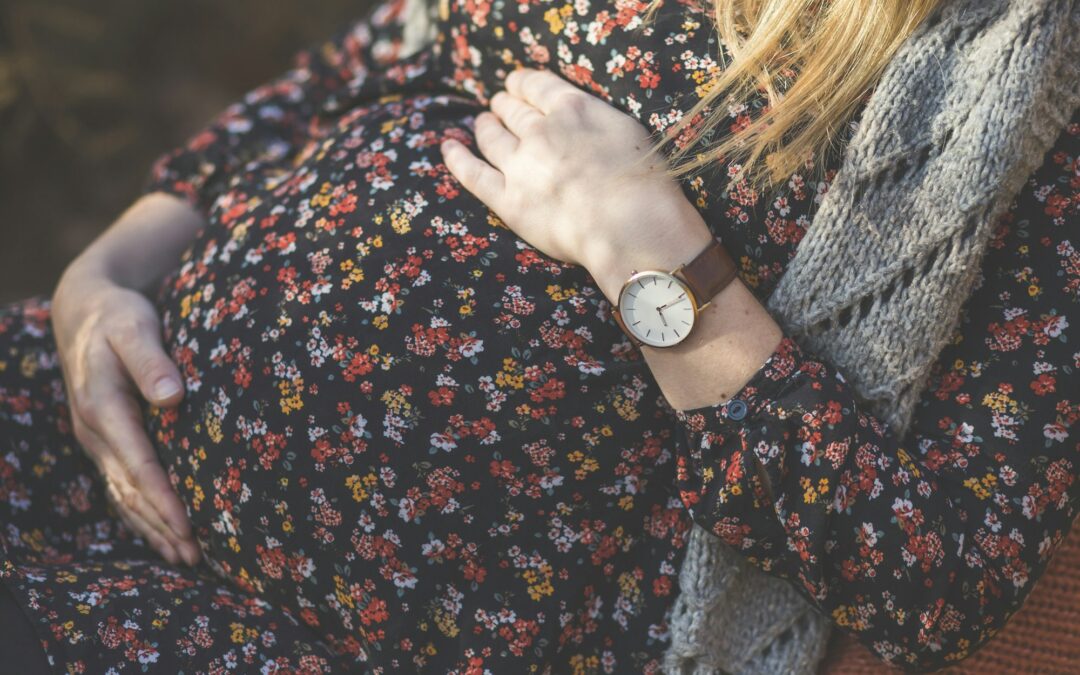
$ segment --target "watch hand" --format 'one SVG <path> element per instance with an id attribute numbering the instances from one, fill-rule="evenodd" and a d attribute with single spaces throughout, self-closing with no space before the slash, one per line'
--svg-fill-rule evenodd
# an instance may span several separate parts
<path id="1" fill-rule="evenodd" d="M 662 312 L 662 309 L 658 307 L 657 310 L 660 317 L 662 321 L 664 326 L 667 327 L 667 323 Z"/>

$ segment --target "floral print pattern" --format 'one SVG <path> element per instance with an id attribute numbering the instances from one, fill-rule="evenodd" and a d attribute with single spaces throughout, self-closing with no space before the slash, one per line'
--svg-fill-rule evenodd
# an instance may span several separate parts
<path id="1" fill-rule="evenodd" d="M 1077 362 L 1064 341 L 1077 294 L 1077 260 L 1066 235 L 1076 220 L 1076 127 L 1071 127 L 1002 227 L 979 298 L 941 364 L 910 439 L 898 439 L 857 405 L 840 376 L 788 339 L 733 402 L 689 411 L 673 411 L 585 269 L 548 258 L 516 236 L 448 174 L 437 147 L 446 135 L 472 144 L 472 123 L 516 65 L 556 68 L 568 79 L 660 131 L 675 123 L 706 89 L 722 63 L 706 4 L 669 1 L 648 28 L 641 25 L 642 2 L 509 3 L 442 0 L 436 43 L 404 55 L 402 0 L 385 0 L 362 20 L 300 56 L 294 70 L 254 90 L 155 167 L 147 189 L 176 193 L 207 215 L 208 224 L 165 278 L 156 297 L 167 347 L 186 378 L 187 396 L 176 410 L 146 409 L 146 422 L 160 458 L 188 511 L 207 562 L 193 570 L 165 565 L 105 507 L 99 480 L 72 437 L 44 300 L 21 302 L 0 313 L 0 517 L 4 583 L 20 598 L 57 670 L 333 672 L 568 673 L 659 673 L 686 535 L 695 519 L 765 568 L 793 579 L 815 603 L 889 659 L 925 663 L 959 657 L 987 634 L 1037 577 L 1073 512 L 1069 427 L 1077 412 L 1068 377 Z M 791 258 L 836 167 L 814 180 L 810 164 L 771 199 L 726 178 L 729 166 L 682 182 L 687 195 L 736 257 L 745 283 L 765 299 Z M 731 109 L 730 128 L 746 123 L 763 101 Z"/>
<path id="2" fill-rule="evenodd" d="M 679 454 L 679 482 L 684 500 L 696 520 L 764 569 L 793 580 L 807 598 L 886 660 L 905 667 L 940 667 L 964 658 L 989 640 L 1019 607 L 1072 527 L 1080 497 L 1080 443 L 1072 429 L 1080 417 L 1080 352 L 1073 327 L 1079 324 L 1080 255 L 1073 244 L 1080 218 L 1080 116 L 1079 112 L 998 227 L 983 265 L 982 283 L 965 304 L 960 327 L 937 361 L 910 430 L 902 437 L 861 408 L 842 374 L 786 336 L 768 362 L 744 388 L 725 404 L 675 412 L 686 434 L 688 452 Z"/>

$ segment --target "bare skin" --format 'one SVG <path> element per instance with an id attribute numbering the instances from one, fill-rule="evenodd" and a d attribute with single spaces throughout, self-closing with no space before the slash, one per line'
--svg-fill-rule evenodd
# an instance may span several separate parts
<path id="1" fill-rule="evenodd" d="M 692 258 L 710 241 L 709 229 L 675 182 L 658 171 L 627 172 L 644 148 L 648 135 L 639 122 L 549 72 L 525 68 L 506 78 L 507 90 L 491 98 L 492 110 L 476 117 L 477 145 L 491 163 L 477 157 L 459 143 L 444 143 L 442 149 L 447 169 L 523 239 L 553 258 L 585 266 L 612 303 L 631 269 L 670 269 Z M 158 316 L 144 293 L 155 286 L 206 220 L 182 199 L 157 193 L 139 200 L 66 269 L 54 294 L 53 322 L 70 400 L 75 434 L 104 476 L 121 516 L 170 562 L 197 562 L 200 555 L 184 508 L 161 467 L 141 423 L 139 397 L 161 406 L 175 406 L 183 397 L 183 380 L 162 346 Z M 777 346 L 782 336 L 779 326 L 738 279 L 706 307 L 692 336 L 673 348 L 660 349 L 646 346 L 641 349 L 668 402 L 679 410 L 724 402 L 745 384 Z"/>
<path id="2" fill-rule="evenodd" d="M 193 537 L 187 514 L 159 462 L 142 423 L 140 398 L 163 407 L 174 406 L 183 398 L 183 381 L 178 370 L 163 348 L 158 314 L 144 293 L 154 286 L 172 266 L 206 220 L 188 204 L 175 196 L 158 193 L 140 198 L 66 268 L 53 294 L 52 322 L 65 381 L 74 434 L 102 474 L 110 496 L 122 518 L 170 563 L 197 563 L 201 555 Z"/>
<path id="3" fill-rule="evenodd" d="M 458 142 L 444 142 L 441 149 L 448 168 L 467 189 L 488 205 L 518 236 L 553 258 L 584 266 L 613 305 L 631 270 L 671 269 L 694 258 L 713 238 L 706 224 L 676 182 L 657 168 L 637 166 L 648 141 L 646 129 L 635 119 L 595 96 L 585 93 L 552 71 L 521 67 L 506 77 L 506 89 L 491 96 L 491 108 L 476 117 L 476 140 L 483 159 Z M 771 355 L 783 337 L 781 328 L 745 285 L 736 278 L 698 317 L 699 323 L 687 339 L 670 348 L 641 347 L 643 355 L 670 405 L 683 410 L 725 402 L 745 385 Z"/>

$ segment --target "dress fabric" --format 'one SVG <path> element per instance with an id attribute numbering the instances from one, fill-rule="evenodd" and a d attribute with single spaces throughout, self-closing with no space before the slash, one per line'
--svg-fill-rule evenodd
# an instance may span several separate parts
<path id="1" fill-rule="evenodd" d="M 146 409 L 147 429 L 193 524 L 206 560 L 197 569 L 168 565 L 114 516 L 95 471 L 72 436 L 46 298 L 35 298 L 0 309 L 0 578 L 21 604 L 56 672 L 238 672 L 658 673 L 682 554 L 693 520 L 723 538 L 763 568 L 791 579 L 813 603 L 884 658 L 928 667 L 956 660 L 984 641 L 1021 602 L 1071 525 L 1076 503 L 1077 354 L 1069 339 L 1080 299 L 1080 256 L 1070 242 L 1080 218 L 1080 118 L 1068 127 L 1001 225 L 955 340 L 942 354 L 909 434 L 901 439 L 863 410 L 840 374 L 788 337 L 743 390 L 726 403 L 678 412 L 669 407 L 645 363 L 611 317 L 609 304 L 583 268 L 550 259 L 519 238 L 447 172 L 437 145 L 448 134 L 472 144 L 472 121 L 516 65 L 557 68 L 564 77 L 659 131 L 669 126 L 704 92 L 722 64 L 707 5 L 668 2 L 651 30 L 639 30 L 643 2 L 498 3 L 451 0 L 443 5 L 435 44 L 401 55 L 404 1 L 387 0 L 338 36 L 301 54 L 294 70 L 250 93 L 155 167 L 147 189 L 180 195 L 209 221 L 155 295 L 167 348 L 186 379 L 186 397 L 176 410 Z M 795 174 L 772 199 L 726 179 L 727 165 L 685 181 L 683 189 L 739 263 L 741 279 L 764 301 L 785 270 L 834 172 Z M 729 129 L 748 122 L 763 102 L 752 100 L 730 112 Z"/>

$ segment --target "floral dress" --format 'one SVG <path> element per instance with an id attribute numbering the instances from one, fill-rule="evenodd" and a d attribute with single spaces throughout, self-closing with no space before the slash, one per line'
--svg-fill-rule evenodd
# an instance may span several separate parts
<path id="1" fill-rule="evenodd" d="M 74 438 L 44 297 L 0 309 L 0 579 L 21 605 L 56 672 L 655 673 L 670 641 L 667 621 L 689 528 L 697 521 L 765 569 L 791 579 L 810 601 L 886 659 L 926 668 L 961 658 L 993 634 L 1022 601 L 1072 523 L 1076 501 L 1077 350 L 1068 343 L 1080 296 L 1080 255 L 1070 243 L 1080 221 L 1080 118 L 1069 126 L 1002 222 L 955 339 L 941 356 L 910 433 L 901 438 L 863 409 L 840 374 L 787 336 L 747 386 L 728 402 L 690 410 L 672 410 L 586 270 L 547 257 L 519 238 L 448 173 L 437 146 L 448 135 L 473 145 L 472 122 L 514 66 L 548 67 L 659 132 L 674 123 L 706 90 L 722 64 L 708 5 L 668 1 L 648 28 L 641 25 L 642 2 L 443 1 L 434 43 L 403 54 L 404 1 L 385 0 L 363 19 L 299 56 L 296 69 L 252 91 L 155 167 L 147 189 L 180 195 L 209 221 L 155 295 L 167 348 L 186 379 L 186 397 L 176 409 L 146 409 L 146 428 L 192 523 L 205 558 L 197 568 L 168 565 L 120 522 L 105 500 L 101 482 Z M 728 166 L 682 182 L 685 192 L 741 265 L 740 277 L 762 300 L 768 297 L 809 225 L 836 165 L 814 181 L 809 164 L 770 199 L 728 179 Z M 730 111 L 729 129 L 745 124 L 763 104 L 756 99 Z"/>

